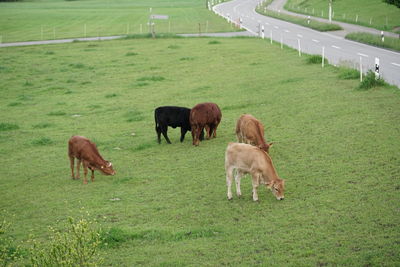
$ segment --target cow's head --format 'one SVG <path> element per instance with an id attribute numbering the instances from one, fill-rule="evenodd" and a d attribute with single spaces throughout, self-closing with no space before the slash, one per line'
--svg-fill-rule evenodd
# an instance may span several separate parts
<path id="1" fill-rule="evenodd" d="M 278 200 L 283 200 L 284 198 L 284 192 L 285 180 L 281 179 L 273 181 L 272 181 L 266 186 L 271 189 L 272 192 L 277 199 Z"/>
<path id="2" fill-rule="evenodd" d="M 267 153 L 269 153 L 269 148 L 273 145 L 272 141 L 271 143 L 268 143 L 262 144 L 258 146 L 259 148 Z"/>
<path id="3" fill-rule="evenodd" d="M 104 174 L 107 175 L 115 175 L 116 173 L 114 169 L 113 171 L 112 163 L 108 161 L 105 161 L 105 164 L 101 166 L 99 170 Z"/>

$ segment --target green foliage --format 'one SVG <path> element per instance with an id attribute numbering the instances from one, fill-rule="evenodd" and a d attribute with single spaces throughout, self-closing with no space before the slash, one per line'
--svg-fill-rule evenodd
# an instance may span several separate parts
<path id="1" fill-rule="evenodd" d="M 19 246 L 15 246 L 13 239 L 9 236 L 8 235 L 11 224 L 11 223 L 7 221 L 3 216 L 7 213 L 4 211 L 2 211 L 2 218 L 0 218 L 0 266 L 13 266 L 13 263 L 21 257 L 20 252 L 21 250 Z"/>
<path id="2" fill-rule="evenodd" d="M 375 74 L 373 71 L 369 70 L 365 76 L 364 77 L 358 88 L 362 90 L 366 90 L 370 89 L 374 87 L 379 87 L 387 85 L 383 79 L 376 79 Z"/>
<path id="3" fill-rule="evenodd" d="M 346 35 L 345 38 L 348 39 L 367 44 L 379 47 L 388 48 L 396 51 L 400 51 L 400 39 L 398 38 L 388 37 L 384 37 L 384 41 L 383 42 L 381 36 L 373 34 L 365 33 L 357 32 L 359 33 L 351 33 Z"/>
<path id="4" fill-rule="evenodd" d="M 398 7 L 399 9 L 400 7 L 400 0 L 384 0 L 386 3 L 394 5 Z"/>
<path id="5" fill-rule="evenodd" d="M 30 261 L 33 267 L 50 266 L 61 266 L 66 267 L 83 266 L 87 267 L 92 266 L 99 266 L 102 261 L 98 254 L 98 248 L 100 244 L 100 236 L 94 222 L 84 219 L 80 219 L 76 221 L 71 216 L 68 220 L 68 224 L 65 229 L 58 231 L 50 227 L 50 240 L 45 243 L 41 243 L 36 240 L 31 240 L 32 244 L 33 244 L 30 250 Z"/>
<path id="6" fill-rule="evenodd" d="M 4 131 L 8 131 L 15 130 L 19 129 L 19 126 L 17 124 L 13 123 L 0 123 L 0 132 Z"/>
<path id="7" fill-rule="evenodd" d="M 340 67 L 339 70 L 338 78 L 341 79 L 348 80 L 355 79 L 359 79 L 360 77 L 360 72 L 358 70 L 345 67 Z"/>
<path id="8" fill-rule="evenodd" d="M 311 56 L 307 56 L 306 59 L 307 64 L 322 64 L 322 56 L 320 55 L 309 55 Z M 328 61 L 325 57 L 324 60 L 324 64 L 328 64 Z"/>

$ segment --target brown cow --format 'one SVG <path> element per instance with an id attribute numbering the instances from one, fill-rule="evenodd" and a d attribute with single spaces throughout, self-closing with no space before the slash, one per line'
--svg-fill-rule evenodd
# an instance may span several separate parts
<path id="1" fill-rule="evenodd" d="M 207 134 L 207 139 L 211 139 L 211 135 L 214 139 L 216 136 L 216 131 L 219 124 L 221 120 L 222 115 L 220 110 L 217 104 L 213 103 L 201 103 L 194 106 L 191 110 L 190 114 L 191 132 L 192 130 L 193 145 L 198 146 L 200 142 L 200 137 L 205 127 Z"/>
<path id="2" fill-rule="evenodd" d="M 87 184 L 87 176 L 88 168 L 92 171 L 91 180 L 94 181 L 94 170 L 98 170 L 107 175 L 114 175 L 116 172 L 113 170 L 112 163 L 103 159 L 99 153 L 97 148 L 95 144 L 88 139 L 82 136 L 72 136 L 68 142 L 68 155 L 70 159 L 70 164 L 72 176 L 72 179 L 78 179 L 80 178 L 80 168 L 81 162 L 83 163 L 84 173 L 84 184 Z M 77 168 L 77 174 L 76 178 L 74 172 L 74 161 L 76 157 L 78 159 Z"/>
<path id="3" fill-rule="evenodd" d="M 266 143 L 264 137 L 264 127 L 261 122 L 251 115 L 249 114 L 243 114 L 238 120 L 236 126 L 236 133 L 238 142 L 249 144 L 256 146 L 268 153 L 269 152 L 269 148 L 274 143 Z"/>
<path id="4" fill-rule="evenodd" d="M 240 180 L 242 176 L 249 173 L 252 177 L 253 195 L 253 200 L 258 201 L 257 187 L 260 183 L 264 183 L 272 192 L 278 200 L 284 200 L 284 189 L 285 181 L 279 178 L 274 167 L 270 156 L 265 152 L 257 147 L 248 144 L 236 143 L 229 143 L 226 150 L 225 157 L 225 162 L 226 178 L 228 190 L 227 195 L 228 199 L 232 200 L 232 193 L 231 188 L 233 177 L 233 172 L 236 168 L 237 173 L 235 177 L 237 197 L 241 197 Z"/>

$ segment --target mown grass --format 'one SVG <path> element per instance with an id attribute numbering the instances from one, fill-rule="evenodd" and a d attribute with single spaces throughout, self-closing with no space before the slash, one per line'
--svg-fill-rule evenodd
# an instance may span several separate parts
<path id="1" fill-rule="evenodd" d="M 348 0 L 344 1 L 332 1 L 333 19 L 334 20 L 376 28 L 382 30 L 400 32 L 400 9 L 393 5 L 389 5 L 383 1 L 369 0 L 365 0 L 361 1 L 357 0 Z M 324 0 L 288 0 L 285 6 L 285 9 L 295 12 L 319 17 L 328 18 L 328 1 Z"/>
<path id="2" fill-rule="evenodd" d="M 327 31 L 331 31 L 342 30 L 342 27 L 336 24 L 332 23 L 326 23 L 320 22 L 316 20 L 304 18 L 302 18 L 290 15 L 265 9 L 266 6 L 268 6 L 269 2 L 264 2 L 261 6 L 256 9 L 257 12 L 261 14 L 293 23 L 309 28 L 319 31 L 323 32 Z"/>
<path id="3" fill-rule="evenodd" d="M 0 64 L 11 71 L 1 73 L 2 97 L 0 101 L 1 123 L 19 126 L 0 132 L 0 159 L 4 168 L 0 168 L 0 210 L 13 215 L 9 232 L 14 245 L 28 246 L 29 235 L 34 234 L 39 241 L 48 242 L 48 225 L 59 230 L 69 216 L 78 217 L 83 207 L 102 228 L 103 247 L 99 250 L 105 266 L 220 266 L 224 265 L 247 266 L 259 265 L 268 266 L 394 266 L 399 264 L 399 242 L 400 138 L 400 91 L 387 85 L 358 91 L 359 81 L 338 78 L 341 70 L 329 65 L 307 64 L 307 57 L 298 57 L 296 51 L 267 43 L 259 39 L 175 38 L 169 39 L 131 39 L 114 41 L 43 46 L 5 48 L 0 50 Z M 279 175 L 286 180 L 285 201 L 278 201 L 264 188 L 259 188 L 260 202 L 255 204 L 251 199 L 251 183 L 248 177 L 242 181 L 243 198 L 228 201 L 226 197 L 224 154 L 227 143 L 236 140 L 234 132 L 236 119 L 243 113 L 251 113 L 264 123 L 267 140 L 275 142 L 270 153 Z M 193 106 L 204 101 L 216 102 L 222 110 L 222 121 L 215 139 L 202 142 L 199 147 L 192 147 L 190 132 L 183 143 L 179 143 L 180 129 L 168 129 L 172 144 L 158 144 L 154 127 L 154 108 L 163 105 Z M 83 186 L 82 180 L 71 180 L 67 150 L 67 142 L 70 136 L 79 134 L 92 139 L 105 159 L 111 160 L 117 172 L 115 176 L 103 176 L 96 172 L 96 181 Z M 141 77 L 165 77 L 161 80 L 148 79 L 140 86 L 136 86 Z M 79 63 L 87 67 L 77 69 L 69 65 Z M 23 79 L 30 79 L 32 86 L 24 86 Z M 128 58 L 127 53 L 133 51 L 139 54 Z M 213 39 L 219 45 L 208 45 Z M 50 49 L 55 55 L 44 55 Z M 194 60 L 180 60 L 188 56 Z M 20 105 L 8 106 L 19 101 Z M 23 260 L 14 263 L 23 265 Z"/>
<path id="4" fill-rule="evenodd" d="M 170 16 L 168 20 L 154 20 L 154 29 L 157 34 L 182 33 L 199 33 L 199 27 L 202 32 L 220 32 L 237 31 L 234 27 L 226 23 L 224 19 L 217 16 L 207 9 L 204 1 L 190 0 L 175 0 L 171 1 L 157 0 L 120 0 L 116 1 L 104 0 L 78 1 L 52 0 L 32 0 L 34 1 L 0 2 L 0 42 L 8 42 L 57 39 L 81 37 L 90 37 L 120 35 L 144 35 L 150 32 L 148 25 L 150 14 L 161 14 Z"/>
<path id="5" fill-rule="evenodd" d="M 351 40 L 375 46 L 384 48 L 388 48 L 396 51 L 400 51 L 400 39 L 398 38 L 388 37 L 384 37 L 384 41 L 383 42 L 381 36 L 367 33 L 362 33 L 358 32 L 360 33 L 351 33 L 346 35 L 345 38 Z"/>

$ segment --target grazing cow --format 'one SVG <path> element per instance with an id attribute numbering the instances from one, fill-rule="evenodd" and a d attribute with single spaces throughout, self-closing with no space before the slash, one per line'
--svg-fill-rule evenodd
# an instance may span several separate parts
<path id="1" fill-rule="evenodd" d="M 83 163 L 84 173 L 84 184 L 87 184 L 87 176 L 88 168 L 92 171 L 91 180 L 93 183 L 94 179 L 94 170 L 98 170 L 107 175 L 114 175 L 116 172 L 113 170 L 112 163 L 103 159 L 99 153 L 97 148 L 95 144 L 88 139 L 82 136 L 73 136 L 69 139 L 68 146 L 68 155 L 70 159 L 70 164 L 72 176 L 72 179 L 78 179 L 80 178 L 80 168 L 81 162 Z M 78 159 L 77 168 L 77 174 L 76 178 L 74 172 L 74 163 L 76 157 Z"/>
<path id="2" fill-rule="evenodd" d="M 229 143 L 226 150 L 225 157 L 225 162 L 226 178 L 228 190 L 227 195 L 228 199 L 231 200 L 232 196 L 231 188 L 234 170 L 236 169 L 236 174 L 235 178 L 237 195 L 239 198 L 241 195 L 240 184 L 240 180 L 243 175 L 248 174 L 252 175 L 252 184 L 253 188 L 252 192 L 254 201 L 258 201 L 257 188 L 259 184 L 265 184 L 267 188 L 269 188 L 278 200 L 284 200 L 284 190 L 285 180 L 279 178 L 274 167 L 270 156 L 265 152 L 257 147 L 248 144 L 236 143 Z"/>
<path id="3" fill-rule="evenodd" d="M 191 130 L 190 121 L 189 123 L 190 110 L 189 108 L 172 106 L 163 106 L 155 109 L 154 113 L 155 119 L 155 125 L 156 123 L 155 129 L 157 133 L 158 141 L 159 145 L 161 142 L 161 132 L 169 145 L 171 143 L 169 139 L 167 133 L 168 126 L 173 127 L 171 128 L 181 127 L 181 133 L 180 142 L 183 142 L 186 132 Z"/>
<path id="4" fill-rule="evenodd" d="M 251 115 L 249 114 L 243 114 L 238 120 L 236 126 L 236 133 L 238 142 L 243 143 L 250 144 L 258 147 L 268 153 L 269 152 L 269 148 L 274 143 L 266 143 L 264 137 L 264 128 L 261 122 Z"/>
<path id="5" fill-rule="evenodd" d="M 207 135 L 207 139 L 211 139 L 211 135 L 214 139 L 216 136 L 216 131 L 219 124 L 221 120 L 222 115 L 220 110 L 218 106 L 214 103 L 201 103 L 193 107 L 190 113 L 190 122 L 192 131 L 193 145 L 198 146 L 204 129 L 206 129 Z"/>

